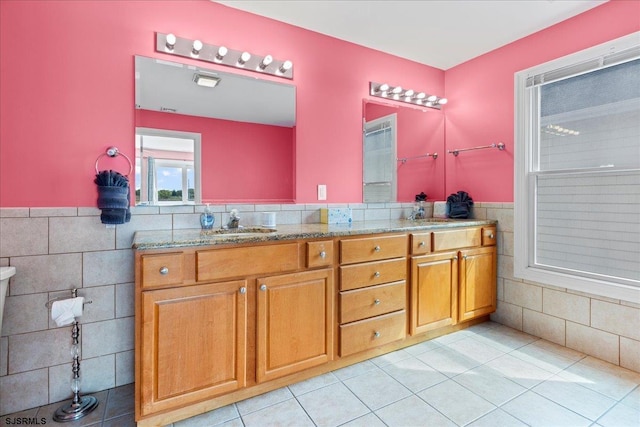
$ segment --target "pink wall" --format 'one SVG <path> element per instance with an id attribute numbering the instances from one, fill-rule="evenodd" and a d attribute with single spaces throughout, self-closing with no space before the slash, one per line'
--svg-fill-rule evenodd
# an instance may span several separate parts
<path id="1" fill-rule="evenodd" d="M 202 168 L 202 192 L 203 202 L 235 201 L 278 202 L 292 202 L 294 195 L 293 168 L 293 134 L 296 130 L 291 128 L 213 119 L 144 110 L 136 110 L 136 125 L 142 127 L 200 133 L 202 137 L 201 152 L 202 164 L 207 166 Z"/>
<path id="2" fill-rule="evenodd" d="M 390 104 L 382 104 L 376 101 L 365 102 L 365 117 L 367 121 L 397 113 L 397 157 L 402 158 L 423 155 L 427 153 L 438 153 L 438 159 L 427 157 L 409 160 L 405 163 L 397 162 L 398 191 L 397 198 L 399 202 L 414 202 L 416 194 L 423 192 L 427 193 L 429 201 L 444 200 L 444 167 L 445 157 L 443 152 L 444 146 L 444 115 L 441 110 L 429 109 L 420 109 L 409 107 L 401 107 Z"/>
<path id="3" fill-rule="evenodd" d="M 316 201 L 316 184 L 327 184 L 329 202 L 361 202 L 362 144 L 361 133 L 362 99 L 368 97 L 368 82 L 383 80 L 440 94 L 444 93 L 444 72 L 440 70 L 230 8 L 206 0 L 184 1 L 0 1 L 0 86 L 2 93 L 0 100 L 0 207 L 34 207 L 95 206 L 96 192 L 93 182 L 95 159 L 110 145 L 117 145 L 123 153 L 134 157 L 134 55 L 168 57 L 154 52 L 154 32 L 160 31 L 263 54 L 294 61 L 294 83 L 297 88 L 297 123 L 295 155 L 295 200 L 300 203 Z"/>
<path id="4" fill-rule="evenodd" d="M 468 191 L 475 201 L 498 202 L 513 202 L 514 122 L 514 73 L 519 71 L 640 30 L 640 2 L 614 0 L 563 22 L 474 59 L 446 71 L 446 96 L 450 102 L 446 107 L 446 144 L 448 149 L 487 145 L 493 142 L 505 142 L 507 149 L 503 152 L 494 149 L 460 154 L 457 158 L 447 154 L 446 177 L 446 194 L 462 190 Z"/>

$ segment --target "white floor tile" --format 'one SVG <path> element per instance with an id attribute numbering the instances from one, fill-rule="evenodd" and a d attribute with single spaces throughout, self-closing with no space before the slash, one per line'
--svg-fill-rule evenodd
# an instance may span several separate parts
<path id="1" fill-rule="evenodd" d="M 540 384 L 531 390 L 593 421 L 595 421 L 618 402 L 606 396 L 573 382 L 567 381 L 562 376 L 555 376 Z"/>
<path id="2" fill-rule="evenodd" d="M 392 377 L 410 390 L 415 393 L 441 382 L 445 381 L 449 378 L 418 359 L 411 357 L 411 358 L 402 360 L 396 363 L 384 366 L 382 369 Z"/>
<path id="3" fill-rule="evenodd" d="M 379 369 L 344 381 L 344 384 L 368 407 L 372 410 L 375 410 L 411 395 L 411 393 L 408 389 L 382 370 Z"/>
<path id="4" fill-rule="evenodd" d="M 174 427 L 205 427 L 224 424 L 224 423 L 235 419 L 239 419 L 239 413 L 234 403 L 203 414 L 181 421 L 174 422 Z"/>
<path id="5" fill-rule="evenodd" d="M 341 427 L 386 427 L 380 418 L 373 413 L 368 414 L 347 423 L 341 425 Z"/>
<path id="6" fill-rule="evenodd" d="M 446 346 L 443 346 L 416 356 L 420 360 L 449 377 L 452 377 L 480 365 L 479 362 L 463 355 L 456 351 Z"/>
<path id="7" fill-rule="evenodd" d="M 590 426 L 593 422 L 535 393 L 529 391 L 512 400 L 501 407 L 501 409 L 525 423 L 535 427 L 566 426 L 578 427 L 583 426 Z"/>
<path id="8" fill-rule="evenodd" d="M 307 380 L 296 383 L 289 386 L 290 391 L 296 396 L 304 394 L 326 386 L 335 383 L 339 382 L 339 380 L 332 372 L 314 377 Z"/>
<path id="9" fill-rule="evenodd" d="M 499 406 L 527 391 L 526 388 L 506 378 L 492 369 L 485 366 L 481 366 L 454 377 L 453 380 L 497 406 Z"/>
<path id="10" fill-rule="evenodd" d="M 412 356 L 406 351 L 406 350 L 402 349 L 389 353 L 370 359 L 376 366 L 380 367 L 406 359 Z"/>
<path id="11" fill-rule="evenodd" d="M 285 387 L 235 403 L 240 414 L 243 415 L 254 412 L 277 403 L 291 399 L 294 395 Z"/>
<path id="12" fill-rule="evenodd" d="M 420 427 L 427 426 L 450 427 L 457 427 L 454 423 L 415 395 L 406 398 L 378 410 L 375 413 L 388 427 Z"/>
<path id="13" fill-rule="evenodd" d="M 598 420 L 598 424 L 604 427 L 636 427 L 640 426 L 640 411 L 623 404 L 618 404 Z"/>
<path id="14" fill-rule="evenodd" d="M 616 400 L 620 400 L 640 384 L 640 374 L 591 357 L 586 358 L 569 367 L 557 374 L 570 381 L 576 382 L 583 386 L 608 396 Z"/>
<path id="15" fill-rule="evenodd" d="M 448 380 L 427 389 L 417 394 L 422 399 L 441 413 L 459 425 L 465 425 L 475 420 L 496 409 L 496 406 L 452 380 Z"/>
<path id="16" fill-rule="evenodd" d="M 367 359 L 366 361 L 361 362 L 339 369 L 332 372 L 339 380 L 343 381 L 350 378 L 361 375 L 361 374 L 377 369 L 377 366 Z"/>
<path id="17" fill-rule="evenodd" d="M 540 341 L 535 342 L 512 351 L 510 354 L 518 358 L 528 362 L 552 373 L 557 373 L 565 369 L 580 360 L 572 357 L 568 357 L 557 353 L 536 344 Z"/>
<path id="18" fill-rule="evenodd" d="M 507 354 L 487 363 L 485 366 L 492 369 L 497 373 L 527 388 L 530 388 L 550 378 L 554 374 L 530 363 L 510 355 L 511 354 Z"/>
<path id="19" fill-rule="evenodd" d="M 505 412 L 500 409 L 497 409 L 485 415 L 481 418 L 467 425 L 467 427 L 525 427 L 528 425 L 524 423 Z"/>
<path id="20" fill-rule="evenodd" d="M 622 399 L 621 403 L 622 403 L 633 408 L 637 410 L 640 410 L 640 386 L 638 386 L 623 399 Z"/>
<path id="21" fill-rule="evenodd" d="M 408 353 L 413 356 L 415 356 L 434 349 L 442 345 L 433 340 L 429 340 L 403 349 Z"/>
<path id="22" fill-rule="evenodd" d="M 243 416 L 241 417 L 245 427 L 284 426 L 298 427 L 313 426 L 315 425 L 309 418 L 298 402 L 293 398 Z"/>
<path id="23" fill-rule="evenodd" d="M 370 411 L 343 383 L 337 383 L 302 395 L 297 398 L 301 405 L 317 426 L 337 426 L 356 419 L 370 412 Z"/>
<path id="24" fill-rule="evenodd" d="M 448 347 L 458 352 L 464 356 L 472 359 L 482 364 L 501 356 L 505 354 L 504 352 L 485 343 L 483 343 L 472 338 L 465 338 L 446 345 Z"/>

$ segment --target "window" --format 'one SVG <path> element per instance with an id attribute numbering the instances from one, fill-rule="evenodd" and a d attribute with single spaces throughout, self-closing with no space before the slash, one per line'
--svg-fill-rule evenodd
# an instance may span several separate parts
<path id="1" fill-rule="evenodd" d="M 514 271 L 517 277 L 538 282 L 630 301 L 640 301 L 640 32 L 518 73 L 516 79 L 515 248 Z"/>
<path id="2" fill-rule="evenodd" d="M 397 114 L 396 113 L 364 123 L 363 152 L 363 201 L 371 203 L 380 202 L 391 202 L 396 201 L 397 188 L 396 155 Z"/>

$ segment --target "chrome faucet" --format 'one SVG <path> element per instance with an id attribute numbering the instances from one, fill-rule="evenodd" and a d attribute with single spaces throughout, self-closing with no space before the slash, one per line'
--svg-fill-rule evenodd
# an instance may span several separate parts
<path id="1" fill-rule="evenodd" d="M 232 229 L 236 229 L 239 228 L 239 223 L 240 217 L 237 209 L 233 209 L 230 211 L 230 215 L 226 225 L 226 228 Z"/>

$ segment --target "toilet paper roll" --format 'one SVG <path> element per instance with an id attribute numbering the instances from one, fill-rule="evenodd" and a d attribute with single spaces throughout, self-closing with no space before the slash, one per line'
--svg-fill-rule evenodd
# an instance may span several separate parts
<path id="1" fill-rule="evenodd" d="M 53 302 L 51 310 L 51 318 L 56 322 L 57 326 L 63 326 L 68 325 L 74 322 L 76 317 L 82 316 L 83 312 L 84 297 L 77 297 L 74 298 L 56 301 Z"/>

